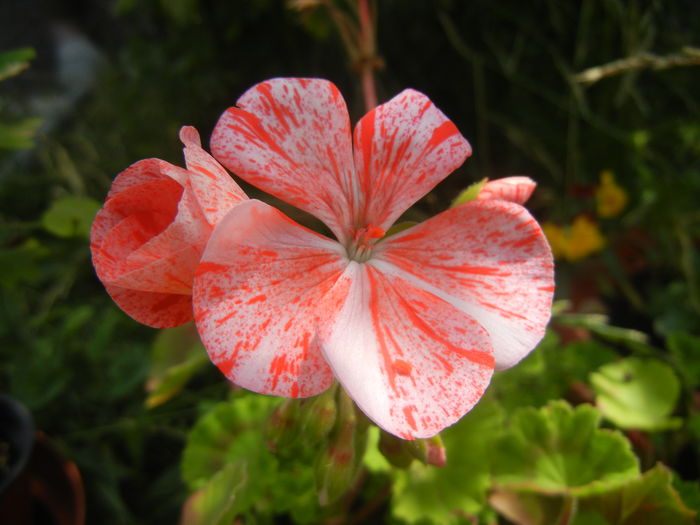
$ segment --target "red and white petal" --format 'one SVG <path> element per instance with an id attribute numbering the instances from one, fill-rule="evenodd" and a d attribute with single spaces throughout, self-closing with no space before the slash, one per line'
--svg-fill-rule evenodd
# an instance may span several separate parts
<path id="1" fill-rule="evenodd" d="M 314 215 L 325 223 L 343 243 L 346 239 L 345 227 L 351 223 L 352 211 L 357 205 L 351 201 L 354 174 L 349 116 L 344 100 L 336 87 L 326 80 L 310 79 L 276 78 L 258 84 L 246 92 L 237 102 L 237 107 L 229 108 L 220 118 L 212 135 L 211 148 L 214 155 L 223 165 L 248 182 L 289 203 Z"/>
<path id="2" fill-rule="evenodd" d="M 385 230 L 407 209 L 463 163 L 471 154 L 471 147 L 452 122 L 424 95 L 413 90 L 406 90 L 387 102 L 371 111 L 360 120 L 354 132 L 355 162 L 357 173 L 357 198 L 364 200 L 359 221 L 362 225 L 370 224 Z"/>
<path id="3" fill-rule="evenodd" d="M 213 226 L 234 206 L 247 198 L 245 193 L 217 161 L 202 148 L 199 134 L 195 128 L 190 126 L 183 126 L 180 131 L 180 138 L 185 146 L 184 154 L 190 181 L 198 202 L 209 224 Z"/>
<path id="4" fill-rule="evenodd" d="M 531 196 L 537 184 L 531 178 L 524 176 L 512 176 L 489 181 L 484 185 L 478 195 L 477 199 L 482 200 L 489 200 L 498 199 L 512 202 L 523 205 Z"/>
<path id="5" fill-rule="evenodd" d="M 395 276 L 383 274 L 371 264 L 351 262 L 346 271 L 324 300 L 329 318 L 320 325 L 323 352 L 341 385 L 364 413 L 383 429 L 405 439 L 430 437 L 457 421 L 477 403 L 489 383 L 493 371 L 494 361 L 488 335 L 478 323 L 445 301 Z"/>
<path id="6" fill-rule="evenodd" d="M 150 158 L 136 162 L 120 173 L 114 180 L 107 197 L 109 199 L 130 188 L 146 183 L 160 181 L 174 181 L 181 185 L 185 184 L 189 176 L 186 170 L 180 168 L 160 159 L 154 158 Z"/>
<path id="7" fill-rule="evenodd" d="M 450 209 L 416 226 L 399 233 L 376 246 L 373 264 L 387 274 L 399 276 L 447 301 L 473 318 L 489 332 L 494 351 L 496 369 L 504 369 L 514 365 L 532 350 L 543 336 L 550 317 L 554 286 L 553 263 L 550 249 L 540 227 L 526 209 L 519 205 L 501 200 L 476 200 Z"/>
<path id="8" fill-rule="evenodd" d="M 160 181 L 143 184 L 127 189 L 108 201 L 98 215 L 97 225 L 101 214 L 106 218 L 100 222 L 110 223 L 120 217 L 120 221 L 102 236 L 100 245 L 93 246 L 93 263 L 99 276 L 103 283 L 134 290 L 162 293 L 190 294 L 193 276 L 211 228 L 204 218 L 189 183 L 183 188 L 174 182 Z M 177 210 L 173 216 L 173 207 Z"/>
<path id="9" fill-rule="evenodd" d="M 275 209 L 257 200 L 249 200 L 238 205 L 217 225 L 208 243 L 194 281 L 193 300 L 197 328 L 211 359 L 232 382 L 247 389 L 261 393 L 292 397 L 308 397 L 324 391 L 333 381 L 332 373 L 321 354 L 316 332 L 319 301 L 333 285 L 347 264 L 339 244 L 300 226 Z"/>
<path id="10" fill-rule="evenodd" d="M 107 291 L 118 306 L 131 317 L 142 324 L 158 329 L 169 328 L 181 325 L 193 319 L 191 295 L 148 292 L 131 290 L 109 285 L 104 285 Z"/>
<path id="11" fill-rule="evenodd" d="M 175 218 L 183 191 L 183 186 L 168 178 L 143 183 L 123 190 L 107 200 L 96 216 L 91 229 L 91 248 L 93 261 L 100 279 L 109 281 L 116 272 L 116 268 L 129 253 L 163 231 Z M 111 235 L 113 239 L 105 244 L 105 239 Z"/>

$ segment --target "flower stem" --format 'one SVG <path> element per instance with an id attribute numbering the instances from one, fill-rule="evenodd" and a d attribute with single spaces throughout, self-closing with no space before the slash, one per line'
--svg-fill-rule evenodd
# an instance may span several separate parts
<path id="1" fill-rule="evenodd" d="M 366 111 L 370 111 L 378 105 L 374 76 L 374 70 L 376 65 L 374 31 L 368 0 L 358 0 L 358 14 L 360 25 L 360 45 L 361 51 L 359 64 L 363 95 Z"/>

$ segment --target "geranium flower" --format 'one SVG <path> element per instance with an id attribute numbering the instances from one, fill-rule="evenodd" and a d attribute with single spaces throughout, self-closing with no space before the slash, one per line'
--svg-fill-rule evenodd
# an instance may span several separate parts
<path id="1" fill-rule="evenodd" d="M 194 280 L 195 321 L 210 357 L 231 381 L 255 392 L 291 397 L 313 396 L 328 388 L 335 378 L 370 419 L 389 432 L 407 439 L 431 436 L 461 418 L 481 398 L 494 370 L 509 367 L 526 355 L 542 337 L 549 318 L 553 287 L 553 268 L 550 250 L 539 226 L 524 207 L 504 200 L 477 200 L 450 209 L 429 220 L 389 237 L 384 234 L 403 212 L 461 164 L 472 150 L 455 126 L 422 94 L 409 89 L 362 117 L 352 136 L 347 108 L 335 85 L 320 79 L 273 79 L 254 86 L 221 116 L 212 136 L 212 152 L 222 163 L 245 180 L 321 219 L 334 234 L 335 240 L 306 229 L 268 205 L 253 199 L 237 206 L 215 227 Z"/>
<path id="2" fill-rule="evenodd" d="M 187 169 L 180 168 L 162 160 L 153 158 L 136 162 L 116 177 L 104 204 L 94 220 L 91 231 L 91 248 L 93 263 L 99 278 L 120 308 L 137 321 L 158 328 L 174 327 L 193 319 L 191 293 L 193 276 L 205 245 L 217 221 L 233 207 L 247 197 L 219 163 L 202 149 L 198 132 L 193 127 L 183 127 L 180 132 Z"/>

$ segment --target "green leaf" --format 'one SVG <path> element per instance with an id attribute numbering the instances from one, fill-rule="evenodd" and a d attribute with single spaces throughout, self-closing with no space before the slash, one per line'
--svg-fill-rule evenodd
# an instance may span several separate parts
<path id="1" fill-rule="evenodd" d="M 488 180 L 488 178 L 484 178 L 484 179 L 472 184 L 458 194 L 458 195 L 451 203 L 450 207 L 454 207 L 464 203 L 476 200 L 483 186 Z"/>
<path id="2" fill-rule="evenodd" d="M 180 391 L 196 372 L 209 362 L 207 353 L 199 338 L 194 323 L 188 323 L 179 327 L 163 330 L 157 336 L 152 349 L 151 366 L 146 385 L 148 396 L 145 403 L 148 408 L 153 408 L 167 401 Z"/>
<path id="3" fill-rule="evenodd" d="M 42 224 L 45 229 L 51 233 L 59 237 L 71 237 L 80 236 L 88 239 L 92 222 L 101 205 L 91 198 L 70 196 L 57 199 L 51 206 L 42 216 Z"/>
<path id="4" fill-rule="evenodd" d="M 43 120 L 36 117 L 30 117 L 8 124 L 0 123 L 0 149 L 16 150 L 25 149 L 30 149 L 34 147 L 34 143 L 33 139 Z"/>
<path id="5" fill-rule="evenodd" d="M 236 463 L 226 466 L 214 475 L 203 488 L 192 494 L 186 503 L 180 523 L 184 525 L 230 525 L 234 520 L 239 502 L 238 495 L 245 487 L 247 480 L 244 463 Z"/>
<path id="6" fill-rule="evenodd" d="M 631 357 L 602 366 L 589 377 L 596 394 L 596 403 L 605 417 L 621 428 L 631 428 L 649 431 L 656 431 L 679 427 L 682 421 L 678 418 L 669 417 L 679 399 L 680 385 L 678 378 L 669 366 L 658 360 Z"/>
<path id="7" fill-rule="evenodd" d="M 499 405 L 491 400 L 483 400 L 457 424 L 444 430 L 441 434 L 447 451 L 447 463 L 445 467 L 427 466 L 415 461 L 408 470 L 395 470 L 391 511 L 393 516 L 411 524 L 427 521 L 443 524 L 458 523 L 460 515 L 476 515 L 481 511 L 486 500 L 486 493 L 490 485 L 488 444 L 485 436 L 496 435 L 502 426 L 503 414 Z M 367 460 L 374 468 L 381 469 L 382 465 L 373 452 Z"/>
<path id="8" fill-rule="evenodd" d="M 244 463 L 248 479 L 237 493 L 238 501 L 236 508 L 238 514 L 256 516 L 272 516 L 289 512 L 298 523 L 318 523 L 318 508 L 312 469 L 317 449 L 309 446 L 295 457 L 284 460 L 273 454 L 268 447 L 264 435 L 263 429 L 273 409 L 282 402 L 281 398 L 244 393 L 226 402 L 219 403 L 197 422 L 189 434 L 182 459 L 181 469 L 184 480 L 192 490 L 198 490 L 206 486 L 209 480 L 218 472 L 229 465 Z"/>
<path id="9" fill-rule="evenodd" d="M 212 476 L 226 465 L 240 459 L 263 460 L 259 449 L 265 446 L 261 434 L 261 426 L 267 419 L 272 410 L 282 399 L 253 394 L 235 398 L 230 401 L 220 403 L 197 422 L 190 432 L 182 459 L 182 473 L 185 481 L 191 489 L 201 489 Z"/>
<path id="10" fill-rule="evenodd" d="M 29 61 L 35 58 L 36 54 L 33 48 L 20 48 L 17 49 L 0 53 L 0 81 L 4 80 L 11 77 L 19 74 L 29 66 Z"/>
<path id="11" fill-rule="evenodd" d="M 50 251 L 39 243 L 36 239 L 30 238 L 20 245 L 12 248 L 0 250 L 0 284 L 4 287 L 11 287 L 25 283 L 31 283 L 38 282 L 43 276 L 39 263 L 43 259 L 49 255 Z"/>
<path id="12" fill-rule="evenodd" d="M 674 475 L 672 484 L 674 489 L 677 491 L 685 505 L 687 506 L 697 514 L 700 510 L 700 487 L 696 481 L 686 481 L 681 479 L 676 475 Z"/>
<path id="13" fill-rule="evenodd" d="M 596 409 L 588 405 L 581 405 L 573 409 L 564 401 L 556 401 L 539 410 L 530 407 L 522 409 L 514 416 L 508 429 L 494 442 L 490 452 L 493 458 L 493 475 L 497 485 L 504 489 L 554 495 L 564 495 L 579 496 L 606 490 L 638 475 L 639 469 L 637 460 L 632 452 L 630 444 L 621 434 L 599 428 L 600 414 Z"/>
<path id="14" fill-rule="evenodd" d="M 677 368 L 683 376 L 689 387 L 694 388 L 700 386 L 700 360 L 697 358 L 700 354 L 700 337 L 689 334 L 685 332 L 673 332 L 667 335 L 666 344 L 677 365 Z"/>
<path id="15" fill-rule="evenodd" d="M 622 344 L 635 351 L 647 351 L 652 348 L 648 343 L 648 335 L 643 332 L 627 328 L 612 326 L 608 324 L 608 316 L 601 314 L 591 314 L 563 313 L 556 316 L 556 323 L 566 326 L 585 328 L 602 339 L 611 343 Z"/>
<path id="16" fill-rule="evenodd" d="M 594 523 L 605 523 L 609 525 L 691 525 L 695 523 L 695 512 L 687 508 L 672 485 L 672 472 L 662 464 L 657 464 L 654 468 L 644 473 L 644 475 L 612 491 L 582 499 L 580 503 L 581 517 L 573 519 L 573 525 L 590 525 Z M 591 521 L 595 517 L 606 521 Z"/>

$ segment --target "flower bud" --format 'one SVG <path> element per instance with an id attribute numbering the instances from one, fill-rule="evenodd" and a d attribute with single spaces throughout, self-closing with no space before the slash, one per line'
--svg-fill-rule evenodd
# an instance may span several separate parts
<path id="1" fill-rule="evenodd" d="M 274 452 L 283 452 L 295 443 L 299 439 L 300 433 L 300 414 L 299 401 L 295 399 L 287 399 L 273 411 L 270 416 L 266 430 L 266 436 L 269 448 Z"/>
<path id="2" fill-rule="evenodd" d="M 316 463 L 315 474 L 318 496 L 320 505 L 325 506 L 337 501 L 351 486 L 356 476 L 360 462 L 356 460 L 361 454 L 356 450 L 357 419 L 354 404 L 344 392 L 340 390 L 338 402 L 338 416 L 336 426 L 329 439 L 327 448 L 321 452 Z"/>
<path id="3" fill-rule="evenodd" d="M 307 445 L 311 445 L 316 444 L 327 438 L 334 426 L 337 418 L 336 386 L 330 388 L 323 393 L 313 398 L 303 401 L 301 407 L 301 430 L 304 440 Z"/>
<path id="4" fill-rule="evenodd" d="M 439 434 L 430 438 L 424 439 L 417 439 L 413 441 L 405 441 L 406 447 L 410 454 L 415 458 L 427 465 L 431 465 L 439 467 L 444 467 L 446 463 L 446 451 L 442 440 Z"/>
<path id="5" fill-rule="evenodd" d="M 403 469 L 408 468 L 414 459 L 414 455 L 410 453 L 406 444 L 408 442 L 397 437 L 382 430 L 380 430 L 380 437 L 378 446 L 379 450 L 391 465 Z"/>

